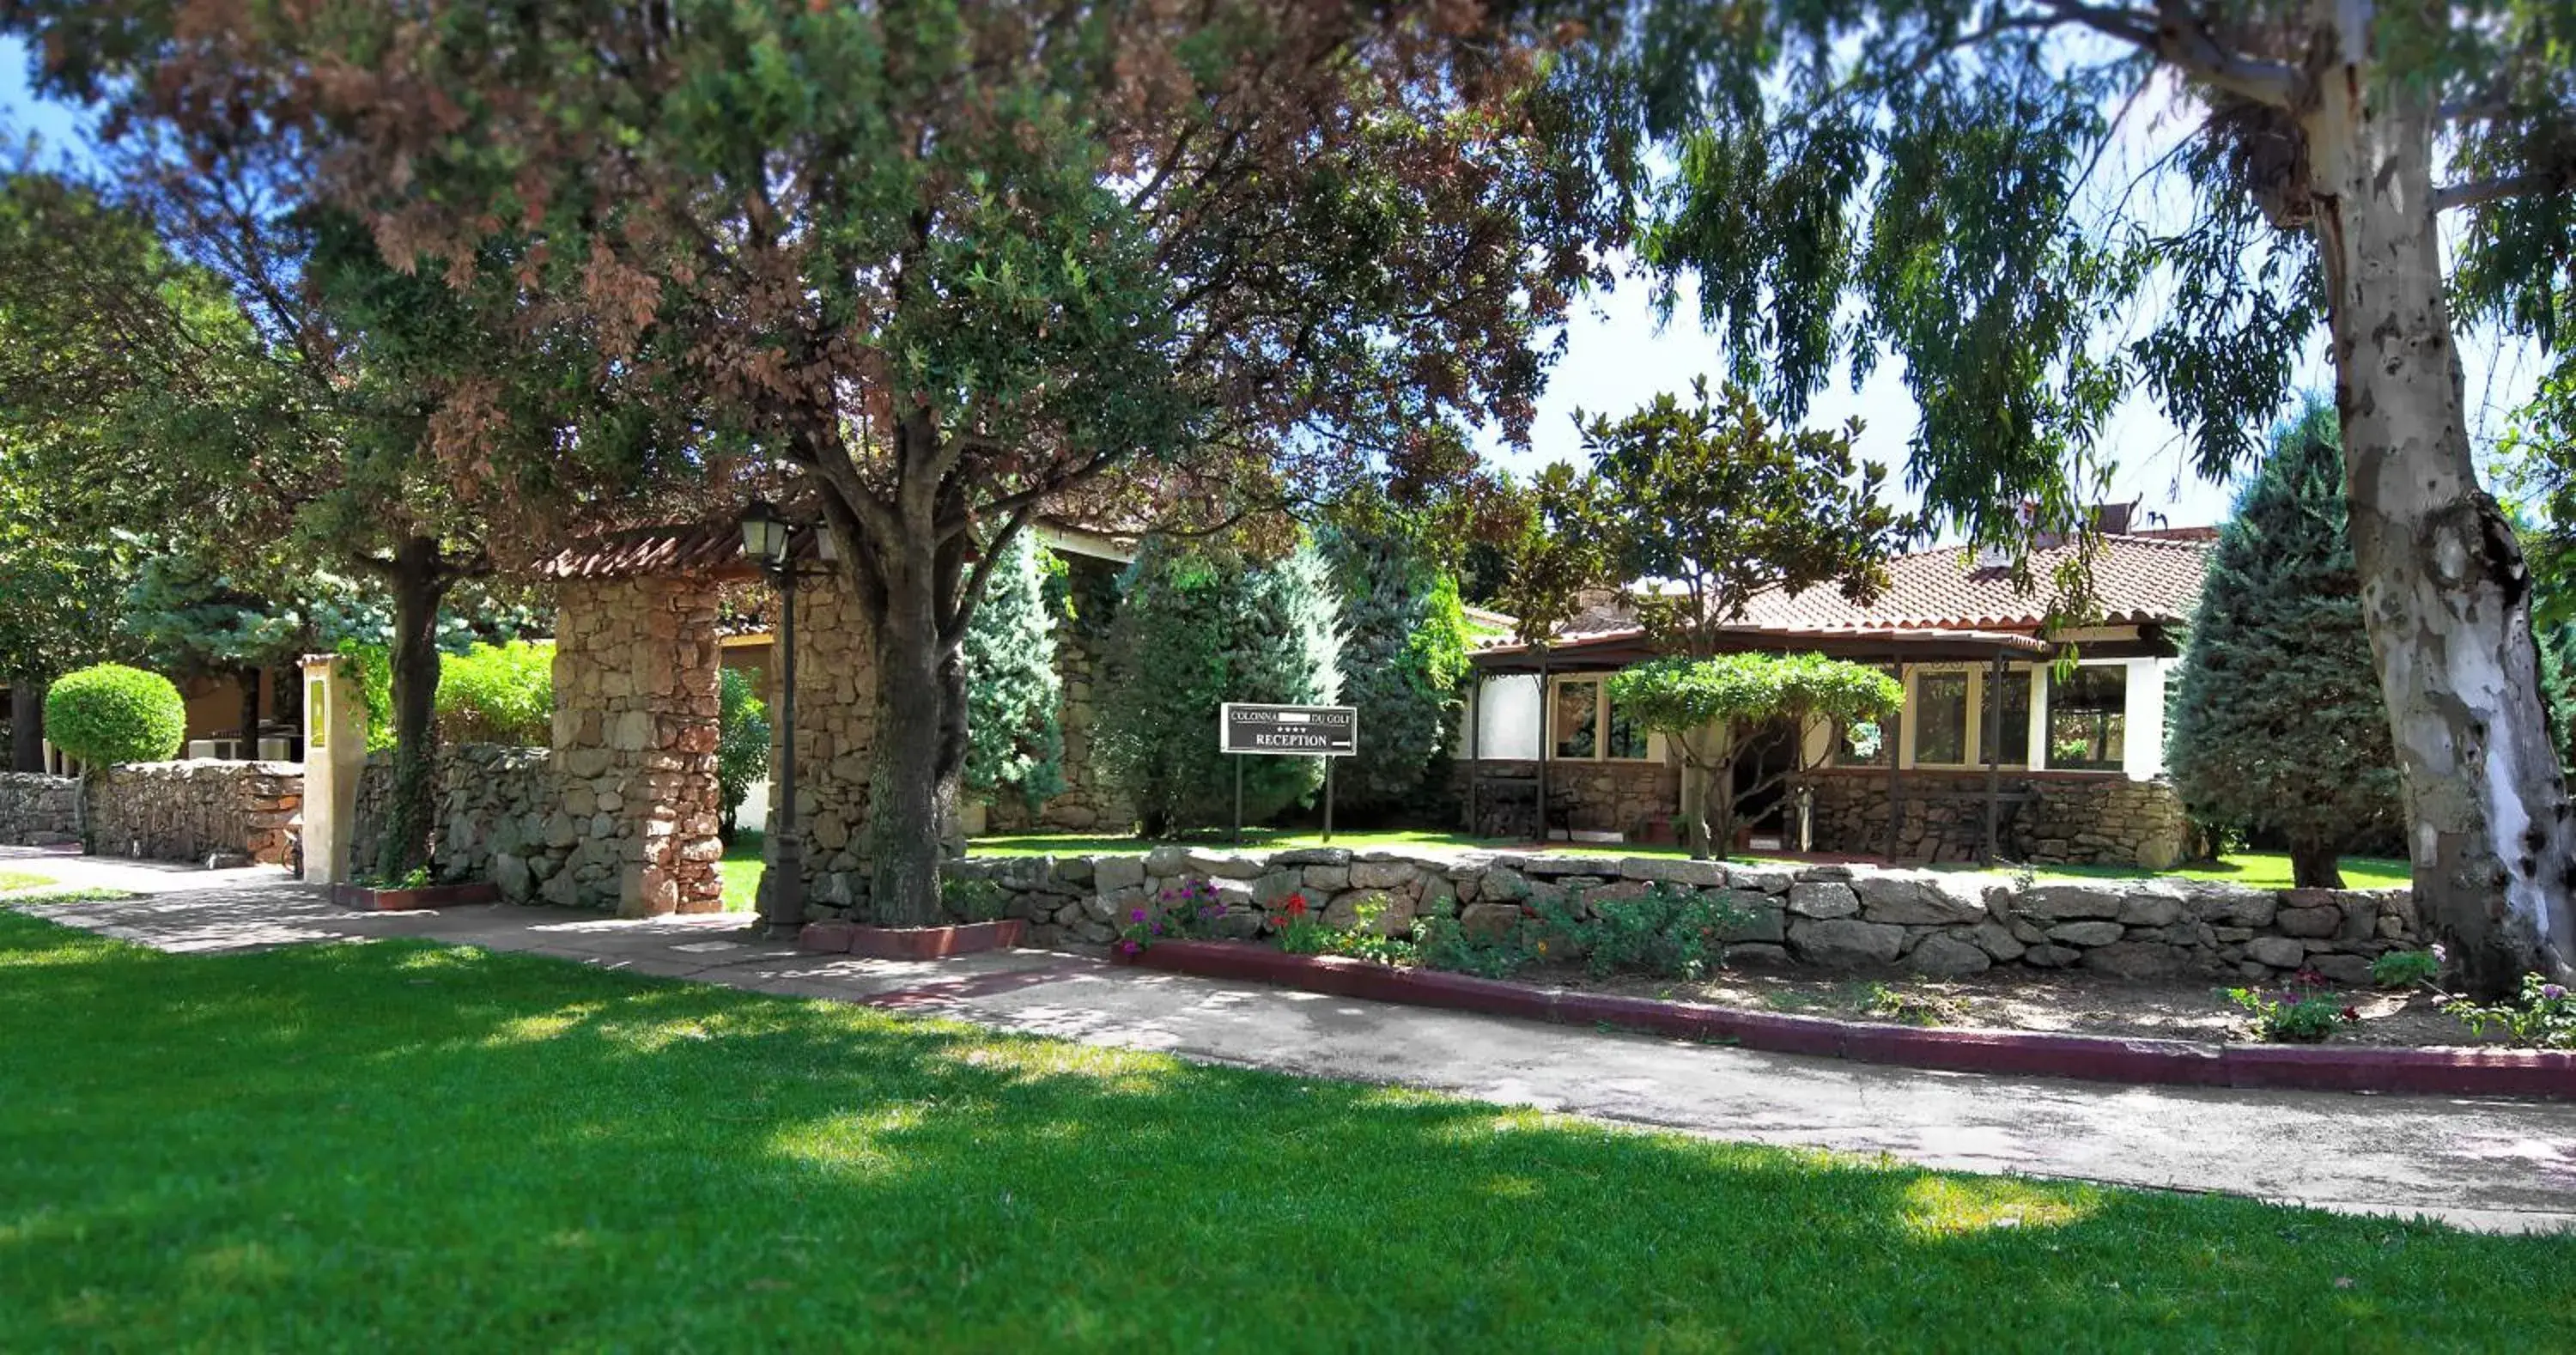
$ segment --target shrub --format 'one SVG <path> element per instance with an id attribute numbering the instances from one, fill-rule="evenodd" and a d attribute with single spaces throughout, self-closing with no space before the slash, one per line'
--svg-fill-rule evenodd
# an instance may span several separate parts
<path id="1" fill-rule="evenodd" d="M 1147 836 L 1159 836 L 1177 828 L 1225 824 L 1232 814 L 1235 761 L 1218 750 L 1217 722 L 1224 701 L 1329 704 L 1342 692 L 1334 602 L 1318 556 L 1306 548 L 1275 564 L 1261 566 L 1234 556 L 1188 554 L 1154 541 L 1130 568 L 1110 635 L 1093 745 L 1103 776 L 1127 795 Z M 1322 782 L 1318 758 L 1255 756 L 1242 758 L 1245 820 L 1259 823 L 1308 798 Z"/>
<path id="2" fill-rule="evenodd" d="M 68 755 L 96 770 L 123 763 L 169 760 L 180 752 L 186 732 L 186 707 L 176 687 L 165 677 L 122 665 L 102 664 L 72 672 L 52 684 L 45 698 L 44 718 L 48 738 Z"/>
<path id="3" fill-rule="evenodd" d="M 2378 957 L 2372 964 L 2370 972 L 2373 982 L 2380 987 L 2405 988 L 2430 983 L 2438 977 L 2442 963 L 2441 956 L 2433 950 L 2391 951 Z"/>
<path id="4" fill-rule="evenodd" d="M 2226 990 L 2225 996 L 2252 1015 L 2255 1034 L 2261 1041 L 2277 1043 L 2315 1043 L 2324 1041 L 2340 1026 L 2360 1020 L 2357 1010 L 2318 990 L 2319 978 L 2303 971 L 2281 992 L 2242 988 Z"/>
<path id="5" fill-rule="evenodd" d="M 1535 928 L 1526 919 L 1501 932 L 1488 935 L 1470 935 L 1455 917 L 1430 917 L 1417 921 L 1414 937 L 1422 964 L 1428 968 L 1496 979 L 1511 977 L 1538 961 Z"/>
<path id="6" fill-rule="evenodd" d="M 950 917 L 973 923 L 996 921 L 1006 916 L 1010 901 L 1009 892 L 993 880 L 980 877 L 942 874 L 940 888 L 943 906 Z"/>
<path id="7" fill-rule="evenodd" d="M 1544 953 L 1563 958 L 1583 957 L 1595 978 L 1629 970 L 1678 979 L 1698 979 L 1723 958 L 1726 932 L 1749 919 L 1744 909 L 1685 887 L 1659 883 L 1634 896 L 1592 897 L 1587 917 L 1579 903 L 1541 905 Z"/>
<path id="8" fill-rule="evenodd" d="M 772 726 L 750 675 L 730 667 L 720 672 L 720 731 L 718 753 L 721 835 L 729 842 L 737 831 L 737 815 L 752 783 L 767 775 L 773 750 Z"/>
<path id="9" fill-rule="evenodd" d="M 438 742 L 450 745 L 476 743 L 539 748 L 550 742 L 554 698 L 553 683 L 554 647 L 551 642 L 514 642 L 502 645 L 476 644 L 463 654 L 442 654 L 435 704 Z"/>
<path id="10" fill-rule="evenodd" d="M 2576 1049 L 2576 998 L 2567 987 L 2535 973 L 2524 977 L 2518 1002 L 2480 1004 L 2461 999 L 2445 1005 L 2444 1010 L 2466 1022 L 2474 1034 L 2483 1036 L 2490 1026 L 2501 1029 L 2512 1043 L 2520 1046 L 2549 1049 Z"/>
<path id="11" fill-rule="evenodd" d="M 968 748 L 961 778 L 966 791 L 986 800 L 1007 792 L 1016 794 L 1032 806 L 1062 791 L 1061 681 L 1055 669 L 1055 624 L 1045 599 L 1053 554 L 1042 553 L 1028 532 L 1020 533 L 992 573 L 969 624 L 963 647 L 967 688 Z"/>

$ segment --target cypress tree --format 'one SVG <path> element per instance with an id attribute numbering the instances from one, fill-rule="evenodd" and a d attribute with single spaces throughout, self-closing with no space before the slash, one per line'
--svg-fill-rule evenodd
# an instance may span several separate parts
<path id="1" fill-rule="evenodd" d="M 2190 636 L 2173 709 L 2168 758 L 2178 789 L 2194 813 L 2231 826 L 2276 833 L 2287 841 L 2297 886 L 2340 887 L 2336 858 L 2357 836 L 2400 820 L 2403 789 L 2361 612 L 2358 577 L 2349 539 L 2337 421 L 2332 406 L 2312 399 L 2303 414 L 2274 433 L 2273 449 L 2220 534 Z"/>
<path id="2" fill-rule="evenodd" d="M 1269 566 L 1254 564 L 1230 553 L 1186 551 L 1157 540 L 1128 568 L 1108 642 L 1094 747 L 1102 773 L 1128 796 L 1146 836 L 1227 823 L 1233 812 L 1235 760 L 1218 751 L 1219 706 L 1225 702 L 1334 704 L 1342 692 L 1338 609 L 1323 560 L 1310 545 Z M 1295 757 L 1250 756 L 1242 759 L 1245 821 L 1262 822 L 1311 796 L 1322 784 L 1319 760 Z"/>
<path id="3" fill-rule="evenodd" d="M 1053 619 L 1043 599 L 1047 573 L 1040 547 L 1022 531 L 987 580 L 984 597 L 969 622 L 964 644 L 969 745 L 960 780 L 969 794 L 988 799 L 1006 793 L 1019 794 L 1032 806 L 1062 791 L 1061 680 L 1055 668 L 1056 649 Z"/>
<path id="4" fill-rule="evenodd" d="M 1337 526 L 1322 533 L 1319 540 L 1344 605 L 1343 702 L 1358 709 L 1359 750 L 1337 770 L 1336 797 L 1358 814 L 1385 813 L 1416 801 L 1450 749 L 1461 704 L 1458 688 L 1467 668 L 1468 637 L 1457 583 L 1410 532 Z"/>

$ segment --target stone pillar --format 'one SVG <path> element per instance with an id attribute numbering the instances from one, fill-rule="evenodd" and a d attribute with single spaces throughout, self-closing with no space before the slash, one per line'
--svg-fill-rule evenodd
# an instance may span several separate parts
<path id="1" fill-rule="evenodd" d="M 624 916 L 720 910 L 717 754 L 720 726 L 716 585 L 706 578 L 672 575 L 567 582 L 559 593 L 553 757 L 561 785 L 561 807 L 548 821 L 547 838 L 574 845 L 568 867 L 547 883 L 546 896 L 556 902 L 613 907 Z"/>
<path id="2" fill-rule="evenodd" d="M 368 722 L 365 701 L 347 661 L 336 655 L 308 655 L 302 666 L 306 736 L 302 810 L 303 878 L 314 884 L 348 883 L 353 877 L 352 846 L 355 834 L 359 782 L 365 765 Z"/>
<path id="3" fill-rule="evenodd" d="M 867 868 L 863 853 L 875 715 L 876 680 L 872 637 L 856 601 L 837 574 L 808 579 L 798 597 L 797 803 L 792 808 L 805 837 L 803 858 L 809 917 L 844 915 L 865 896 Z M 768 701 L 775 741 L 784 739 L 779 688 L 784 664 L 771 662 Z M 769 841 L 773 842 L 791 807 L 777 802 L 783 792 L 773 777 Z"/>

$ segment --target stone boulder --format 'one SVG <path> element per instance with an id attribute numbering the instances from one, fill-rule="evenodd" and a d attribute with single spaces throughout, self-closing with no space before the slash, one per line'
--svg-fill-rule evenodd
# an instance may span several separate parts
<path id="1" fill-rule="evenodd" d="M 2047 934 L 2051 940 L 2068 945 L 2090 947 L 2106 945 L 2120 941 L 2125 931 L 2117 922 L 2101 921 L 2066 922 L 2049 928 Z"/>
<path id="2" fill-rule="evenodd" d="M 1902 927 L 1845 917 L 1828 919 L 1802 919 L 1788 929 L 1787 937 L 1790 948 L 1802 959 L 1821 966 L 1843 968 L 1893 964 L 1899 954 L 1906 936 Z"/>
<path id="3" fill-rule="evenodd" d="M 2141 941 L 2119 941 L 2088 950 L 2082 960 L 2083 967 L 2127 979 L 2148 979 L 2165 977 L 2181 972 L 2189 962 L 2186 953 L 2168 945 Z"/>
<path id="4" fill-rule="evenodd" d="M 1620 872 L 1631 879 L 1708 888 L 1721 887 L 1728 883 L 1728 869 L 1718 862 L 1660 857 L 1632 857 L 1623 859 L 1617 864 Z"/>
<path id="5" fill-rule="evenodd" d="M 2247 959 L 2277 969 L 2294 969 L 2301 966 L 2305 958 L 2305 948 L 2298 940 L 2274 936 L 2258 936 L 2245 943 L 2244 952 Z"/>
<path id="6" fill-rule="evenodd" d="M 1861 912 L 1861 901 L 1850 884 L 1835 882 L 1800 882 L 1789 888 L 1787 906 L 1789 912 L 1804 917 L 1825 920 L 1849 917 Z"/>
<path id="7" fill-rule="evenodd" d="M 2124 904 L 2123 892 L 2115 887 L 2103 884 L 2055 882 L 2035 885 L 2021 893 L 2014 903 L 2014 914 L 2043 922 L 2062 921 L 2076 919 L 2117 919 Z"/>
<path id="8" fill-rule="evenodd" d="M 1860 901 L 1861 915 L 1871 921 L 1904 925 L 1932 925 L 1971 924 L 1985 920 L 1987 912 L 1981 884 L 1973 879 L 1962 879 L 1936 872 L 1907 872 L 1885 871 L 1856 875 L 1850 886 Z"/>
<path id="9" fill-rule="evenodd" d="M 1991 957 L 1977 945 L 1939 934 L 1923 937 L 1906 957 L 1907 966 L 1917 972 L 1934 977 L 1961 977 L 1982 972 L 1991 967 Z"/>

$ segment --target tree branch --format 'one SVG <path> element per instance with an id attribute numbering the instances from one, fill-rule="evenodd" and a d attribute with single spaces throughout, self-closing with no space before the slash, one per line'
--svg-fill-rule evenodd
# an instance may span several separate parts
<path id="1" fill-rule="evenodd" d="M 2274 108 L 2290 109 L 2300 101 L 2304 81 L 2299 69 L 2287 63 L 2254 58 L 2222 47 L 2181 0 L 2158 0 L 2154 14 L 2123 8 L 2106 8 L 2065 0 L 2043 0 L 2044 7 L 2059 19 L 2144 48 L 2204 84 Z"/>
<path id="2" fill-rule="evenodd" d="M 2436 190 L 2432 205 L 2436 212 L 2477 205 L 2509 198 L 2536 196 L 2563 191 L 2576 186 L 2576 169 L 2562 167 L 2445 185 Z"/>

